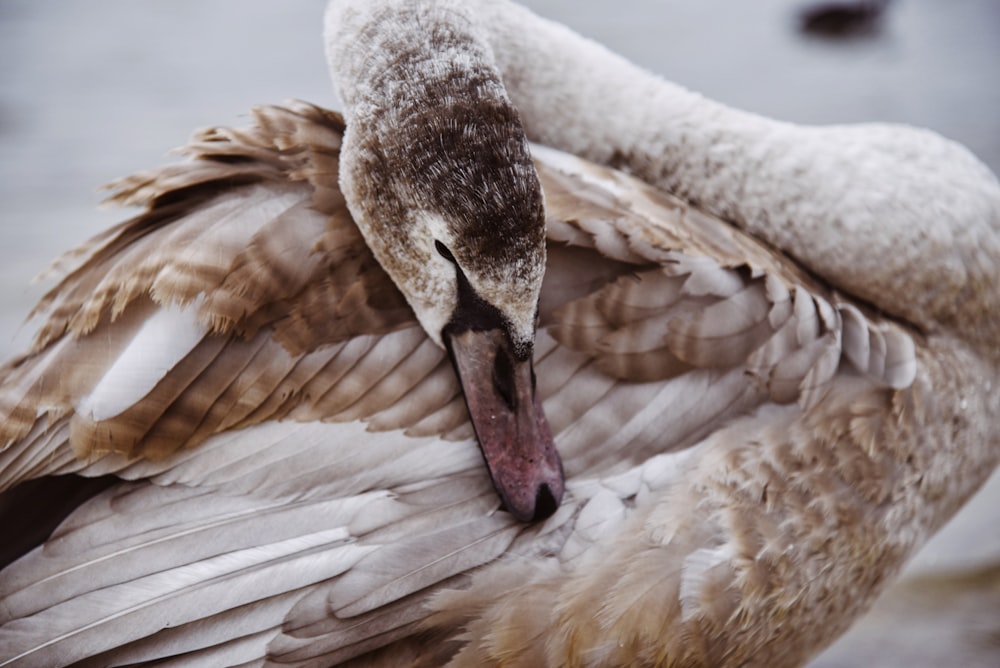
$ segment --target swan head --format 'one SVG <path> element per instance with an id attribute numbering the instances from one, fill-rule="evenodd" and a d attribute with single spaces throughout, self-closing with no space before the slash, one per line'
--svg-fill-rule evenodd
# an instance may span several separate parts
<path id="1" fill-rule="evenodd" d="M 340 160 L 340 184 L 348 205 L 371 251 L 404 295 L 429 337 L 447 350 L 462 387 L 470 417 L 495 486 L 508 511 L 524 521 L 548 517 L 559 504 L 563 491 L 562 466 L 536 392 L 532 358 L 538 300 L 545 266 L 545 236 L 542 192 L 518 115 L 507 96 L 487 48 L 459 6 L 449 3 L 358 2 L 335 0 L 327 11 L 326 38 L 332 73 L 344 102 L 347 125 Z"/>

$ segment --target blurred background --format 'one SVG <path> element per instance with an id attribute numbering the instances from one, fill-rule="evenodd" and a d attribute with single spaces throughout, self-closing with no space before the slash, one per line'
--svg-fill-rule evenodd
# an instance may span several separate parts
<path id="1" fill-rule="evenodd" d="M 252 105 L 299 98 L 334 107 L 319 37 L 324 0 L 281 2 L 270 0 L 0 0 L 0 351 L 5 357 L 26 345 L 32 331 L 22 320 L 45 287 L 28 285 L 52 258 L 121 218 L 126 212 L 96 210 L 98 184 L 161 163 L 168 149 L 182 144 L 197 126 L 238 123 Z M 926 126 L 966 145 L 996 172 L 1000 172 L 1000 0 L 914 0 L 812 3 L 805 0 L 528 0 L 524 4 L 591 37 L 661 75 L 725 103 L 784 120 L 807 123 L 890 121 Z M 814 662 L 813 666 L 1000 667 L 1000 476 L 995 475 L 983 492 L 919 554 L 901 579 L 851 632 Z"/>

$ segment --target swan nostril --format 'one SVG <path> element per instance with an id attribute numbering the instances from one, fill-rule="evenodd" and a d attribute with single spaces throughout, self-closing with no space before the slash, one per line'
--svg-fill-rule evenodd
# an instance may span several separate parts
<path id="1" fill-rule="evenodd" d="M 493 386 L 511 412 L 516 412 L 518 405 L 516 390 L 515 373 L 514 364 L 509 355 L 501 348 L 495 355 L 493 374 Z"/>
<path id="2" fill-rule="evenodd" d="M 535 510 L 532 521 L 538 521 L 546 519 L 555 513 L 558 508 L 559 504 L 547 483 L 542 483 L 537 490 L 535 502 Z"/>

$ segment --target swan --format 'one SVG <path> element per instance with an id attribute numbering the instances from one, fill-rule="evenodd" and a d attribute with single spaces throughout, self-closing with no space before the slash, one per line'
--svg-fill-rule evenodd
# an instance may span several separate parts
<path id="1" fill-rule="evenodd" d="M 176 665 L 800 665 L 839 635 L 863 611 L 915 550 L 940 527 L 997 467 L 996 374 L 1000 185 L 966 150 L 925 131 L 886 126 L 801 128 L 730 110 L 645 73 L 589 41 L 510 3 L 332 2 L 326 21 L 332 61 L 346 33 L 376 38 L 381 30 L 419 24 L 430 35 L 467 30 L 480 55 L 491 56 L 527 134 L 545 203 L 545 274 L 537 294 L 537 330 L 532 341 L 536 392 L 565 471 L 562 503 L 540 521 L 525 524 L 499 499 L 475 445 L 477 432 L 444 343 L 441 315 L 421 306 L 376 258 L 351 190 L 369 186 L 364 173 L 348 177 L 353 122 L 307 103 L 258 108 L 247 129 L 215 128 L 197 135 L 185 150 L 190 158 L 116 183 L 112 197 L 147 208 L 71 253 L 55 266 L 64 278 L 38 304 L 42 323 L 34 348 L 3 367 L 0 487 L 72 473 L 102 483 L 40 546 L 0 571 L 0 665 L 127 665 L 151 660 Z M 452 276 L 476 271 L 454 228 L 430 216 L 382 234 L 434 234 L 420 269 Z M 535 316 L 511 315 L 500 345 L 515 349 L 535 327 Z"/>

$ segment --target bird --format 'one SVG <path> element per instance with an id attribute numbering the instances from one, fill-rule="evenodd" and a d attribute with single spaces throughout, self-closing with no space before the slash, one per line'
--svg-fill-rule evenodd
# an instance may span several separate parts
<path id="1" fill-rule="evenodd" d="M 111 199 L 145 210 L 56 261 L 57 283 L 35 309 L 42 324 L 33 347 L 0 370 L 0 482 L 24 507 L 69 505 L 62 523 L 0 572 L 0 665 L 500 665 L 800 665 L 837 637 L 866 609 L 916 549 L 982 484 L 997 465 L 997 276 L 1000 254 L 1000 184 L 967 150 L 927 131 L 888 125 L 802 127 L 729 109 L 649 74 L 571 31 L 507 2 L 334 1 L 325 17 L 329 60 L 341 62 L 346 41 L 404 48 L 420 45 L 434 71 L 459 77 L 490 60 L 525 132 L 544 203 L 544 255 L 535 247 L 530 276 L 545 262 L 541 288 L 511 298 L 536 315 L 509 316 L 500 355 L 475 372 L 504 389 L 520 332 L 534 331 L 530 382 L 558 452 L 563 493 L 545 517 L 518 517 L 483 465 L 470 409 L 444 341 L 442 318 L 420 310 L 363 230 L 363 208 L 387 195 L 364 158 L 365 91 L 337 80 L 351 110 L 345 116 L 302 102 L 255 109 L 250 127 L 203 130 L 184 149 L 188 159 L 114 183 Z M 489 294 L 459 231 L 420 210 L 434 236 L 426 261 Z M 460 188 L 448 166 L 417 171 L 417 188 Z M 83 501 L 29 485 L 96 481 Z M 405 98 L 420 86 L 383 77 L 382 85 Z M 380 235 L 411 234 L 390 224 Z"/>

